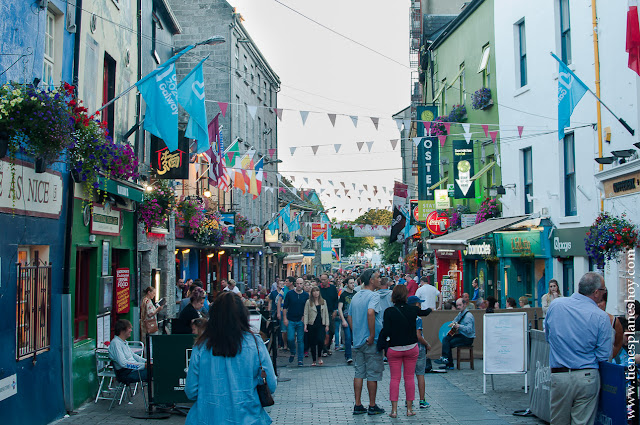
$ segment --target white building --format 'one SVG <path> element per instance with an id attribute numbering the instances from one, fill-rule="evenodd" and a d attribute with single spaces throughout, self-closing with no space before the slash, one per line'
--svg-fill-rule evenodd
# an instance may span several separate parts
<path id="1" fill-rule="evenodd" d="M 556 0 L 541 2 L 522 0 L 495 0 L 495 52 L 498 79 L 497 98 L 501 128 L 500 159 L 503 185 L 508 188 L 502 198 L 505 215 L 512 216 L 527 213 L 539 213 L 550 218 L 555 228 L 551 238 L 551 247 L 562 248 L 563 237 L 572 238 L 573 250 L 556 249 L 552 276 L 560 282 L 565 295 L 577 291 L 579 278 L 594 266 L 585 255 L 581 235 L 594 221 L 600 210 L 602 193 L 595 175 L 601 168 L 594 158 L 610 156 L 612 150 L 633 149 L 638 138 L 628 133 L 609 112 L 602 108 L 602 138 L 609 137 L 610 142 L 603 140 L 603 153 L 599 154 L 597 124 L 597 100 L 587 92 L 571 116 L 571 127 L 565 130 L 565 138 L 559 141 L 557 116 L 558 64 L 549 54 L 553 52 L 568 63 L 570 68 L 595 92 L 594 40 L 591 0 Z M 627 3 L 596 0 L 598 29 L 601 99 L 633 128 L 638 129 L 638 76 L 628 68 L 625 44 Z M 618 283 L 617 271 L 607 265 L 605 272 L 609 294 L 608 312 L 622 314 L 622 285 Z M 623 212 L 636 221 L 638 216 L 637 203 L 629 204 L 633 210 L 627 210 L 619 201 L 613 213 L 619 215 Z M 524 126 L 522 137 L 518 136 L 518 125 Z"/>

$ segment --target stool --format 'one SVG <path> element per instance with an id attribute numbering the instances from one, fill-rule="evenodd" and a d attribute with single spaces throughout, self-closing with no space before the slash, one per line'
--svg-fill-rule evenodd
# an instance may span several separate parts
<path id="1" fill-rule="evenodd" d="M 472 345 L 470 346 L 463 346 L 455 347 L 457 350 L 456 358 L 457 360 L 457 369 L 460 370 L 460 363 L 462 362 L 466 362 L 470 363 L 470 366 L 473 371 L 474 369 L 474 362 L 473 347 Z M 461 358 L 461 351 L 464 349 L 468 350 L 469 355 L 470 356 Z"/>

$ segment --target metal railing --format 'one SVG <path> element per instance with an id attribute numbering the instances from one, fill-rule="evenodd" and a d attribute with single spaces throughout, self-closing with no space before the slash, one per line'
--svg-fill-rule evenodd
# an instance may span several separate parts
<path id="1" fill-rule="evenodd" d="M 50 349 L 50 313 L 51 291 L 51 264 L 43 264 L 27 265 L 20 263 L 16 263 L 17 271 L 16 338 L 16 359 L 20 360 Z"/>

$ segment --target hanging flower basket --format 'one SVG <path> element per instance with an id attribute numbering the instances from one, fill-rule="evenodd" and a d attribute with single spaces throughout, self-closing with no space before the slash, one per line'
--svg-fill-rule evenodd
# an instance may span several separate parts
<path id="1" fill-rule="evenodd" d="M 596 219 L 590 228 L 585 239 L 585 248 L 589 257 L 595 260 L 599 268 L 603 268 L 605 260 L 618 259 L 618 254 L 623 251 L 634 249 L 638 244 L 638 231 L 635 225 L 626 219 L 624 212 L 620 218 L 606 213 L 601 213 Z"/>
<path id="2" fill-rule="evenodd" d="M 154 228 L 161 227 L 165 227 L 169 217 L 175 210 L 175 195 L 167 180 L 158 180 L 151 191 L 145 191 L 143 201 L 139 207 L 139 221 L 143 223 L 146 230 L 155 233 L 160 233 L 151 231 Z"/>
<path id="3" fill-rule="evenodd" d="M 479 208 L 477 212 L 476 217 L 475 224 L 481 223 L 491 218 L 500 217 L 500 211 L 497 202 L 495 198 L 486 198 L 482 203 Z"/>
<path id="4" fill-rule="evenodd" d="M 188 198 L 178 203 L 176 210 L 176 225 L 184 226 L 187 231 L 187 233 L 193 237 L 197 234 L 199 227 L 206 217 L 205 214 L 205 206 L 203 201 L 198 198 Z"/>
<path id="5" fill-rule="evenodd" d="M 194 239 L 201 244 L 212 246 L 218 246 L 222 244 L 228 234 L 227 228 L 220 225 L 220 215 L 217 213 L 208 213 L 202 221 L 194 235 Z"/>
<path id="6" fill-rule="evenodd" d="M 488 88 L 482 88 L 472 93 L 472 108 L 477 110 L 480 109 L 485 109 L 493 105 L 493 101 L 491 95 L 491 90 Z"/>
<path id="7" fill-rule="evenodd" d="M 286 233 L 282 233 L 281 236 L 282 241 L 284 242 L 288 242 L 290 239 L 290 235 Z"/>
<path id="8" fill-rule="evenodd" d="M 431 124 L 431 135 L 434 136 L 443 135 L 447 135 L 446 126 L 445 128 L 444 122 L 449 122 L 449 116 L 445 115 L 443 116 L 438 116 Z"/>
<path id="9" fill-rule="evenodd" d="M 470 212 L 469 207 L 462 205 L 457 205 L 456 207 L 449 210 L 448 214 L 450 222 L 450 231 L 459 230 L 462 226 L 462 222 L 461 224 L 463 214 L 469 214 Z"/>
<path id="10" fill-rule="evenodd" d="M 247 218 L 239 214 L 236 215 L 235 231 L 236 235 L 240 237 L 242 237 L 248 232 L 251 227 L 251 223 L 249 222 Z"/>
<path id="11" fill-rule="evenodd" d="M 467 111 L 465 106 L 464 104 L 462 105 L 454 105 L 452 108 L 450 113 L 448 117 L 448 122 L 461 122 L 466 121 L 467 117 Z"/>

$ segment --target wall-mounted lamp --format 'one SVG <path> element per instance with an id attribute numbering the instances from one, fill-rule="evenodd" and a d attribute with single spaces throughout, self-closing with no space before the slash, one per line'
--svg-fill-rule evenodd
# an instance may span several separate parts
<path id="1" fill-rule="evenodd" d="M 214 257 L 214 253 L 211 253 L 207 255 L 207 258 L 213 258 Z"/>
<path id="2" fill-rule="evenodd" d="M 611 156 L 609 157 L 603 157 L 595 158 L 595 160 L 597 163 L 602 165 L 611 164 L 615 161 L 615 158 Z"/>
<path id="3" fill-rule="evenodd" d="M 186 254 L 190 252 L 190 249 L 183 249 L 182 252 L 184 254 Z"/>
<path id="4" fill-rule="evenodd" d="M 224 252 L 226 251 L 222 250 L 217 253 L 220 255 L 222 255 L 226 253 Z"/>
<path id="5" fill-rule="evenodd" d="M 211 195 L 211 191 L 207 189 L 203 193 L 204 197 L 209 198 L 210 198 L 212 194 Z"/>

